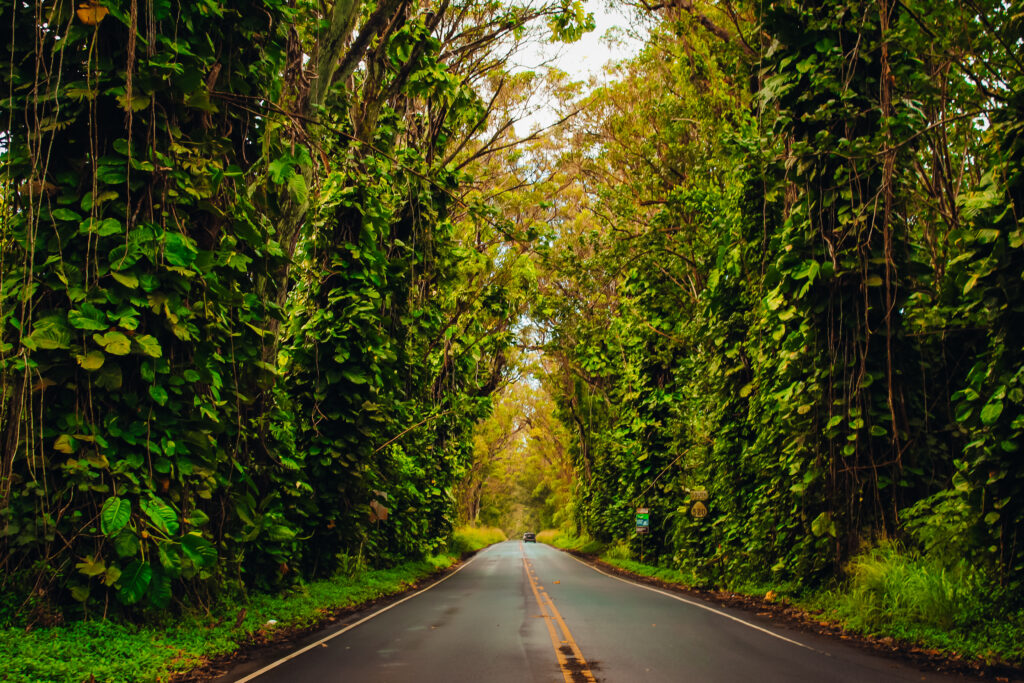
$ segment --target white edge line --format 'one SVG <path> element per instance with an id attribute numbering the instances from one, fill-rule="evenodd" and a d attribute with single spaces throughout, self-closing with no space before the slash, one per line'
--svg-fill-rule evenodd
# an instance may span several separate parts
<path id="1" fill-rule="evenodd" d="M 395 602 L 341 629 L 282 658 L 235 682 L 236 683 L 245 683 L 253 680 L 286 662 L 295 658 L 326 642 L 355 628 L 381 614 L 409 600 L 418 596 L 442 583 L 456 574 L 476 559 L 477 555 L 474 556 L 462 564 L 453 571 L 430 585 Z"/>
<path id="2" fill-rule="evenodd" d="M 696 607 L 706 610 L 793 645 L 825 655 L 830 657 L 829 653 L 819 650 L 729 614 L 697 601 L 691 600 L 684 597 L 605 572 L 595 566 L 576 557 L 567 551 L 565 554 L 580 563 L 605 576 L 639 588 L 645 589 Z"/>

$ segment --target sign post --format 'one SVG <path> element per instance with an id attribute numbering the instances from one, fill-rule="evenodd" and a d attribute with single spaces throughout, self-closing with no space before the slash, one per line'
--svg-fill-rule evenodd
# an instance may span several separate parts
<path id="1" fill-rule="evenodd" d="M 643 563 L 643 540 L 645 535 L 649 533 L 649 524 L 650 520 L 649 513 L 649 509 L 645 507 L 638 507 L 636 510 L 636 531 L 641 540 L 640 557 L 640 562 Z"/>
<path id="2" fill-rule="evenodd" d="M 649 508 L 639 507 L 636 510 L 636 532 L 641 535 L 649 533 Z"/>

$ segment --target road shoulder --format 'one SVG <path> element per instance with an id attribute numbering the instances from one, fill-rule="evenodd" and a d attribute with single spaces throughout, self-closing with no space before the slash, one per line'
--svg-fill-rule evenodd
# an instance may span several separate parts
<path id="1" fill-rule="evenodd" d="M 224 683 L 240 679 L 282 658 L 362 619 L 431 586 L 457 571 L 473 558 L 479 551 L 462 553 L 461 559 L 448 566 L 422 576 L 399 591 L 367 601 L 341 607 L 323 610 L 321 618 L 312 623 L 297 627 L 279 626 L 258 631 L 241 647 L 231 653 L 211 658 L 199 666 L 184 672 L 176 673 L 169 679 L 169 683 L 192 683 L 202 681 Z"/>
<path id="2" fill-rule="evenodd" d="M 616 566 L 592 554 L 549 546 L 568 554 L 598 571 L 633 582 L 673 593 L 714 606 L 742 610 L 751 621 L 766 626 L 813 634 L 838 641 L 880 655 L 914 665 L 922 670 L 984 677 L 999 681 L 1024 681 L 1024 669 L 1003 663 L 990 663 L 968 659 L 923 648 L 916 644 L 888 637 L 877 637 L 850 632 L 841 625 L 782 600 L 769 601 L 759 597 L 724 591 L 700 589 L 647 576 Z"/>

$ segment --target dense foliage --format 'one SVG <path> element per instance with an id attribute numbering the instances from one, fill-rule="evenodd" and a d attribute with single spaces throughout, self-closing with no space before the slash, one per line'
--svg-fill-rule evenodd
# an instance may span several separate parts
<path id="1" fill-rule="evenodd" d="M 632 518 L 637 505 L 652 509 L 647 549 L 666 565 L 696 572 L 705 581 L 812 585 L 836 574 L 853 555 L 891 538 L 954 568 L 967 554 L 999 594 L 1018 595 L 1024 573 L 1021 373 L 1024 355 L 1020 342 L 1022 215 L 1022 10 L 1020 2 L 833 2 L 696 3 L 664 10 L 642 55 L 619 66 L 614 79 L 579 102 L 584 112 L 563 131 L 560 155 L 549 168 L 564 190 L 552 209 L 553 240 L 542 251 L 541 301 L 534 308 L 551 366 L 544 379 L 573 435 L 576 529 L 603 541 L 628 540 L 637 548 Z M 691 515 L 693 490 L 708 491 L 707 517 Z"/>
<path id="2" fill-rule="evenodd" d="M 161 0 L 31 1 L 0 9 L 0 35 L 6 54 L 0 168 L 0 621 L 46 625 L 70 617 L 142 612 L 191 603 L 419 558 L 443 545 L 456 521 L 502 526 L 507 532 L 569 525 L 624 555 L 636 554 L 635 507 L 652 510 L 645 552 L 676 576 L 799 587 L 884 573 L 873 596 L 908 575 L 962 577 L 966 595 L 1020 596 L 1024 576 L 1024 345 L 1024 61 L 1024 4 L 1019 0 L 866 0 L 639 3 L 633 17 L 650 29 L 645 49 L 593 88 L 512 68 L 509 58 L 531 30 L 570 41 L 592 25 L 578 2 L 212 1 L 180 6 Z M 542 85 L 568 115 L 550 136 L 515 137 L 515 124 Z M 707 496 L 707 517 L 692 514 L 696 490 Z M 514 363 L 525 377 L 504 387 Z M 907 572 L 887 571 L 905 553 Z"/>
<path id="3" fill-rule="evenodd" d="M 445 542 L 454 517 L 452 488 L 470 458 L 472 426 L 486 412 L 531 281 L 517 254 L 500 246 L 515 226 L 470 194 L 472 173 L 510 134 L 501 114 L 507 55 L 531 25 L 571 40 L 589 21 L 572 3 L 411 3 L 404 0 L 323 3 L 234 0 L 188 4 L 130 1 L 9 3 L 0 12 L 0 35 L 5 49 L 0 317 L 0 618 L 47 624 L 69 616 L 207 600 L 226 588 L 267 587 L 425 554 Z"/>

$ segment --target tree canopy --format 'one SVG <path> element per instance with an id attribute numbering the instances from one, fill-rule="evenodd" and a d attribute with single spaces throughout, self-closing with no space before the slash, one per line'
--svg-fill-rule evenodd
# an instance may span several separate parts
<path id="1" fill-rule="evenodd" d="M 1024 344 L 1024 61 L 1024 4 L 999 0 L 704 0 L 620 5 L 646 32 L 644 48 L 587 85 L 561 73 L 518 69 L 513 58 L 527 41 L 573 41 L 594 25 L 580 1 L 214 0 L 178 5 L 160 0 L 28 0 L 0 9 L 5 59 L 0 192 L 0 618 L 47 624 L 64 618 L 208 603 L 222 590 L 273 589 L 356 565 L 385 566 L 441 547 L 456 521 L 498 524 L 511 531 L 561 525 L 606 541 L 636 544 L 635 508 L 652 510 L 647 552 L 664 565 L 687 568 L 714 582 L 733 577 L 806 585 L 827 582 L 855 553 L 895 538 L 952 561 L 970 554 L 1005 595 L 1018 594 L 1024 574 Z M 539 92 L 563 108 L 552 130 L 522 131 Z M 693 491 L 707 492 L 707 517 L 692 515 Z"/>

